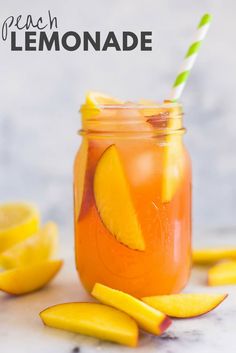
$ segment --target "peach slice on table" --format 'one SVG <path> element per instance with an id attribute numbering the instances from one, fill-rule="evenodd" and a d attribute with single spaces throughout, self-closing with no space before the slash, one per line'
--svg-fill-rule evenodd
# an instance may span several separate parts
<path id="1" fill-rule="evenodd" d="M 53 279 L 60 269 L 62 265 L 62 260 L 51 260 L 49 261 L 45 261 L 34 265 L 21 267 L 5 271 L 0 273 L 0 290 L 13 295 L 20 295 L 32 292 L 37 290 L 43 287 L 47 284 Z"/>
<path id="2" fill-rule="evenodd" d="M 171 317 L 180 318 L 189 318 L 199 316 L 207 313 L 217 307 L 227 296 L 227 294 L 208 294 L 203 293 L 199 294 L 183 294 L 167 295 L 147 297 L 142 298 L 142 300 L 149 305 Z"/>
<path id="3" fill-rule="evenodd" d="M 0 254 L 0 265 L 5 269 L 9 269 L 17 267 L 25 266 L 40 262 L 48 259 L 54 257 L 57 251 L 58 245 L 58 229 L 57 225 L 53 222 L 49 222 L 40 229 L 38 233 L 35 234 L 16 244 L 10 248 L 6 250 Z"/>
<path id="4" fill-rule="evenodd" d="M 206 249 L 208 248 L 205 248 L 201 249 L 197 249 L 193 251 L 193 261 L 195 264 L 202 265 L 207 265 L 215 263 L 221 260 L 236 260 L 236 248 L 212 248 Z"/>
<path id="5" fill-rule="evenodd" d="M 84 335 L 92 336 L 97 338 L 114 342 L 132 347 L 137 346 L 138 336 L 138 328 L 136 322 L 126 314 L 108 306 L 94 303 L 66 303 L 53 306 L 41 311 L 40 316 L 44 324 L 51 327 L 70 331 Z"/>
<path id="6" fill-rule="evenodd" d="M 103 303 L 113 307 L 120 310 L 124 312 L 134 319 L 142 329 L 146 331 L 155 335 L 159 335 L 167 329 L 171 324 L 171 320 L 163 313 L 155 309 L 138 299 L 128 294 L 118 290 L 113 289 L 99 283 L 96 283 L 93 289 L 91 294 L 97 299 Z"/>
<path id="7" fill-rule="evenodd" d="M 112 145 L 105 150 L 98 162 L 95 172 L 94 179 L 94 193 L 97 209 L 104 224 L 111 233 L 118 241 L 132 249 L 139 250 L 145 250 L 145 244 L 142 233 L 132 201 L 127 178 L 126 177 L 118 151 L 115 145 Z"/>
<path id="8" fill-rule="evenodd" d="M 236 261 L 230 261 L 226 262 L 223 262 L 216 265 L 212 267 L 208 270 L 208 285 L 210 286 L 225 285 L 236 284 Z"/>

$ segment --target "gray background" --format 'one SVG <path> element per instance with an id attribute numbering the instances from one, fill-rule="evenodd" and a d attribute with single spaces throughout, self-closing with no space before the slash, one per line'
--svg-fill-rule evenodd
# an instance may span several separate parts
<path id="1" fill-rule="evenodd" d="M 8 43 L 0 42 L 0 201 L 25 199 L 37 203 L 43 212 L 44 219 L 53 218 L 70 231 L 63 234 L 72 240 L 72 166 L 74 156 L 80 142 L 76 132 L 81 125 L 77 111 L 86 91 L 90 89 L 98 90 L 129 100 L 142 98 L 163 99 L 168 93 L 184 54 L 191 40 L 197 23 L 202 13 L 210 11 L 214 16 L 214 23 L 204 44 L 182 100 L 185 106 L 185 124 L 188 130 L 186 141 L 193 160 L 194 188 L 193 193 L 194 207 L 193 211 L 194 227 L 233 227 L 236 223 L 235 205 L 236 191 L 236 167 L 235 160 L 236 138 L 236 49 L 234 45 L 236 29 L 235 13 L 236 3 L 232 0 L 223 1 L 215 0 L 204 1 L 174 0 L 121 0 L 117 1 L 103 0 L 38 1 L 0 0 L 0 22 L 10 15 L 29 14 L 46 17 L 48 8 L 58 19 L 60 33 L 70 30 L 81 31 L 92 31 L 99 30 L 105 35 L 107 31 L 113 30 L 119 32 L 126 30 L 137 32 L 144 30 L 153 30 L 153 52 L 144 52 L 136 51 L 128 53 L 110 51 L 105 53 L 91 51 L 85 54 L 81 51 L 73 52 L 10 52 Z"/>

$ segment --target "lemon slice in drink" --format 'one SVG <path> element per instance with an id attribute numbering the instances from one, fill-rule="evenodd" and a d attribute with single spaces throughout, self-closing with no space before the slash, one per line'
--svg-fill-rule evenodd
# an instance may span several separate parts
<path id="1" fill-rule="evenodd" d="M 6 250 L 0 254 L 0 264 L 3 268 L 8 269 L 12 269 L 12 268 L 30 265 L 41 262 L 42 261 L 51 259 L 56 254 L 58 247 L 58 229 L 57 225 L 53 222 L 47 222 L 39 231 L 39 232 L 16 244 L 10 248 Z"/>
<path id="2" fill-rule="evenodd" d="M 100 106 L 105 105 L 119 105 L 124 103 L 116 98 L 115 98 L 99 92 L 90 91 L 86 94 L 86 98 L 85 103 L 82 107 L 81 110 L 82 115 L 84 119 L 89 118 L 89 117 L 98 115 L 101 111 L 101 110 Z"/>
<path id="3" fill-rule="evenodd" d="M 86 98 L 86 105 L 94 106 L 101 105 L 110 105 L 123 104 L 123 102 L 119 100 L 118 99 L 107 95 L 99 92 L 98 92 L 91 91 L 87 93 Z"/>
<path id="4" fill-rule="evenodd" d="M 39 228 L 40 219 L 38 210 L 33 206 L 29 204 L 23 203 L 8 203 L 6 204 L 0 204 L 0 253 L 5 250 L 9 248 L 15 244 L 25 239 L 29 236 L 37 232 Z"/>

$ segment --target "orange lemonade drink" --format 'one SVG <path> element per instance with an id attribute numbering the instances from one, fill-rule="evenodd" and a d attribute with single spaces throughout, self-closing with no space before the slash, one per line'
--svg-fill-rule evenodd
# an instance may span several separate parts
<path id="1" fill-rule="evenodd" d="M 124 291 L 138 297 L 179 292 L 187 284 L 191 263 L 191 162 L 187 151 L 183 143 L 182 108 L 179 103 L 171 103 L 155 104 L 146 100 L 138 104 L 124 103 L 103 95 L 90 93 L 81 109 L 82 119 L 82 142 L 76 157 L 74 167 L 74 208 L 76 265 L 83 285 L 90 292 L 96 282 Z"/>

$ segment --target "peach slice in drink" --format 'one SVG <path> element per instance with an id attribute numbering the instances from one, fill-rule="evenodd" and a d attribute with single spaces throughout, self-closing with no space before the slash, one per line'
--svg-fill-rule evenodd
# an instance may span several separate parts
<path id="1" fill-rule="evenodd" d="M 182 136 L 176 132 L 181 128 L 182 123 L 178 116 L 181 112 L 178 106 L 169 108 L 169 115 L 170 117 L 167 122 L 167 129 L 169 129 L 169 133 L 167 130 L 166 140 L 166 144 L 164 147 L 163 170 L 162 193 L 162 202 L 170 202 L 174 196 L 182 179 L 183 171 L 183 160 L 184 162 L 183 153 Z"/>
<path id="2" fill-rule="evenodd" d="M 81 147 L 76 157 L 74 167 L 74 194 L 75 216 L 75 222 L 76 222 L 86 216 L 87 213 L 93 204 L 94 203 L 93 186 L 93 178 L 96 167 L 97 162 L 107 146 L 103 143 L 99 141 L 92 141 L 85 137 L 84 136 Z"/>
<path id="3" fill-rule="evenodd" d="M 91 336 L 99 339 L 106 340 L 133 347 L 137 346 L 138 336 L 138 328 L 136 322 L 126 314 L 108 306 L 94 303 L 83 303 L 76 302 L 72 303 L 67 303 L 55 305 L 44 310 L 40 313 L 40 317 L 45 325 L 55 328 L 66 330 L 84 335 Z"/>
<path id="4" fill-rule="evenodd" d="M 155 309 L 134 297 L 124 292 L 116 290 L 106 286 L 96 282 L 91 294 L 97 299 L 103 303 L 116 308 L 126 313 L 130 316 L 135 319 L 139 326 L 146 331 L 155 335 L 159 335 L 167 329 L 171 325 L 171 320 L 163 313 Z"/>
<path id="5" fill-rule="evenodd" d="M 182 137 L 176 134 L 176 130 L 181 129 L 182 123 L 178 116 L 182 114 L 181 110 L 178 105 L 173 103 L 169 106 L 167 102 L 161 105 L 153 101 L 147 100 L 140 100 L 139 103 L 145 107 L 141 110 L 146 119 L 146 120 L 154 129 L 158 129 L 161 134 L 162 129 L 164 134 L 166 134 L 164 142 L 163 165 L 162 195 L 162 202 L 170 202 L 175 194 L 182 178 L 183 170 L 182 166 L 183 158 Z"/>
<path id="6" fill-rule="evenodd" d="M 167 295 L 147 297 L 142 298 L 142 300 L 149 305 L 171 317 L 182 318 L 189 318 L 199 316 L 207 313 L 217 307 L 227 296 L 227 294 L 211 294 L 202 293 L 198 294 L 185 294 Z"/>
<path id="7" fill-rule="evenodd" d="M 165 109 L 161 108 L 160 104 L 154 101 L 145 99 L 141 99 L 138 103 L 142 108 L 140 110 L 146 121 L 155 129 L 161 129 L 166 127 L 167 125 L 167 118 L 168 114 Z"/>
<path id="8" fill-rule="evenodd" d="M 97 208 L 100 216 L 104 224 L 111 233 L 118 241 L 132 249 L 141 250 L 145 250 L 145 244 L 141 229 L 132 200 L 128 182 L 119 153 L 115 145 L 112 145 L 105 150 L 97 165 L 94 177 L 94 195 Z"/>
<path id="9" fill-rule="evenodd" d="M 87 138 L 84 138 L 82 142 L 81 146 L 75 160 L 75 165 L 74 170 L 75 178 L 76 182 L 74 186 L 74 192 L 76 196 L 75 199 L 75 219 L 77 220 L 79 216 L 81 209 L 84 194 L 85 178 L 87 169 L 88 151 L 88 142 Z M 76 168 L 77 164 L 79 167 Z"/>

